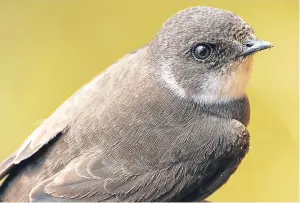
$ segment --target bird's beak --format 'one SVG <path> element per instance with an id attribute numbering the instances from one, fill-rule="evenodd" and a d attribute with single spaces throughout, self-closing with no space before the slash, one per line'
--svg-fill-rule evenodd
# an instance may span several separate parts
<path id="1" fill-rule="evenodd" d="M 266 49 L 272 48 L 274 46 L 269 42 L 261 40 L 252 40 L 250 41 L 249 41 L 244 45 L 245 47 L 244 51 L 240 54 L 239 53 L 238 57 L 244 57 L 252 54 L 259 51 Z"/>

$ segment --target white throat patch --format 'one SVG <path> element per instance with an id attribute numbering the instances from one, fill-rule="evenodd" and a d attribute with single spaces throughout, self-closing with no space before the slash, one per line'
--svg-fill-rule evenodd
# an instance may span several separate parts
<path id="1" fill-rule="evenodd" d="M 232 68 L 233 72 L 223 75 L 209 75 L 203 82 L 203 87 L 201 92 L 193 94 L 188 94 L 184 88 L 180 86 L 180 85 L 174 76 L 171 69 L 168 65 L 163 65 L 161 72 L 161 76 L 167 88 L 174 92 L 177 95 L 183 98 L 187 99 L 192 100 L 197 103 L 203 104 L 222 103 L 237 99 L 245 96 L 246 87 L 248 83 L 251 73 L 252 67 L 251 63 L 252 61 L 252 57 L 250 57 L 241 62 L 235 62 L 231 64 L 228 68 Z"/>

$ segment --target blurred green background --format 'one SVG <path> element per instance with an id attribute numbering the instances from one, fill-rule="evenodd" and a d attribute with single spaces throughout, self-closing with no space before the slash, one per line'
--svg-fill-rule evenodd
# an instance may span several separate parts
<path id="1" fill-rule="evenodd" d="M 298 196 L 299 190 L 298 179 L 299 166 L 298 155 L 298 63 L 299 8 L 297 0 L 250 0 L 201 0 L 196 1 L 156 0 L 147 1 L 135 0 L 126 1 L 118 0 L 25 0 L 0 0 L 0 121 L 1 125 L 0 146 L 0 160 L 4 159 L 20 146 L 26 137 L 66 99 L 79 88 L 123 55 L 149 42 L 160 28 L 162 24 L 169 16 L 189 6 L 203 5 L 217 7 L 235 12 L 253 26 L 259 38 L 272 42 L 275 46 L 272 50 L 259 53 L 255 57 L 253 76 L 248 91 L 252 106 L 251 113 L 251 122 L 249 128 L 251 135 L 251 146 L 250 151 L 240 167 L 227 184 L 208 199 L 212 201 L 299 201 Z"/>

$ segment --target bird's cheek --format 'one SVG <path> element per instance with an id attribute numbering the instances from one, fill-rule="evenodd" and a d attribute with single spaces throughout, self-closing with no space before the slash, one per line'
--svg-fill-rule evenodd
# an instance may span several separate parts
<path id="1" fill-rule="evenodd" d="M 252 70 L 253 59 L 253 56 L 248 56 L 250 57 L 245 58 L 245 60 L 243 64 L 243 67 L 241 67 L 247 70 L 250 71 Z"/>
<path id="2" fill-rule="evenodd" d="M 251 73 L 252 70 L 253 58 L 252 56 L 249 56 L 241 60 L 233 62 L 232 66 L 235 72 L 236 71 L 240 71 L 247 72 Z"/>

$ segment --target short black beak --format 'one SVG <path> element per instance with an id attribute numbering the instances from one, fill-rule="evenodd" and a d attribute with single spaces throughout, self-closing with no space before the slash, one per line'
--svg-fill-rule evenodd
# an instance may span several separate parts
<path id="1" fill-rule="evenodd" d="M 266 49 L 272 48 L 273 46 L 270 42 L 259 40 L 253 40 L 249 41 L 244 45 L 245 47 L 244 51 L 239 55 L 237 56 L 240 57 L 244 57 L 252 54 L 259 51 Z"/>

